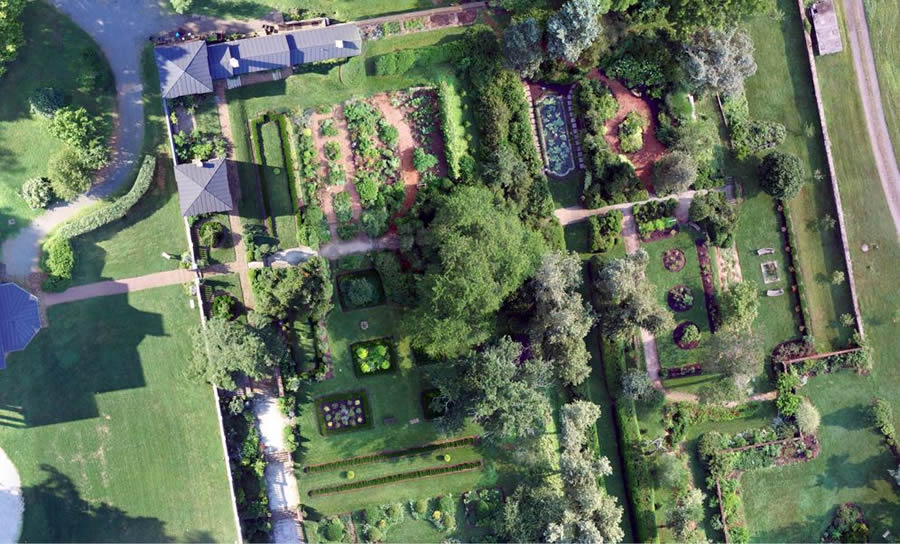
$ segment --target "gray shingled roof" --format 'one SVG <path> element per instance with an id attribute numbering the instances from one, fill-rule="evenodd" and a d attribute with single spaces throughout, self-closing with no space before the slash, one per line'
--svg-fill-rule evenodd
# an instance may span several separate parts
<path id="1" fill-rule="evenodd" d="M 188 216 L 232 210 L 234 206 L 229 186 L 226 163 L 224 159 L 215 159 L 197 164 L 194 163 L 178 164 L 175 168 L 175 174 L 180 200 L 182 215 Z"/>
<path id="2" fill-rule="evenodd" d="M 232 70 L 235 75 L 239 75 L 288 67 L 291 65 L 291 56 L 287 41 L 282 33 L 273 35 L 256 37 L 229 42 L 230 56 L 238 61 L 238 66 Z"/>
<path id="3" fill-rule="evenodd" d="M 155 51 L 156 62 L 160 77 L 161 92 L 164 98 L 175 98 L 181 96 L 213 92 L 213 87 L 208 58 L 206 41 L 192 41 L 169 46 L 157 47 Z"/>
<path id="4" fill-rule="evenodd" d="M 818 53 L 821 55 L 842 52 L 842 42 L 836 12 L 832 0 L 822 0 L 814 4 L 810 9 L 815 34 Z"/>
<path id="5" fill-rule="evenodd" d="M 291 50 L 291 64 L 294 65 L 353 56 L 361 54 L 362 39 L 358 27 L 353 24 L 341 24 L 326 27 L 285 33 Z"/>
<path id="6" fill-rule="evenodd" d="M 5 357 L 7 353 L 24 349 L 39 330 L 41 326 L 38 305 L 38 299 L 17 285 L 12 283 L 0 284 L 0 369 L 6 368 Z"/>
<path id="7" fill-rule="evenodd" d="M 229 44 L 217 44 L 208 47 L 209 64 L 212 78 L 214 80 L 229 78 L 235 76 L 231 64 L 232 57 Z"/>

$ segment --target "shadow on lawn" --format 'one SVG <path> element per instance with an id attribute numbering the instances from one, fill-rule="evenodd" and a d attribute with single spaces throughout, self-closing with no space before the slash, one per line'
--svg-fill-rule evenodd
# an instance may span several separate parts
<path id="1" fill-rule="evenodd" d="M 856 430 L 869 428 L 870 414 L 867 406 L 856 404 L 826 414 L 822 416 L 821 423 L 824 426 L 836 426 L 848 430 Z"/>
<path id="2" fill-rule="evenodd" d="M 23 541 L 92 541 L 99 538 L 126 541 L 173 542 L 177 539 L 165 533 L 165 522 L 155 518 L 129 516 L 122 510 L 104 502 L 89 502 L 81 497 L 72 479 L 52 466 L 43 463 L 40 468 L 47 475 L 40 484 L 22 488 L 26 510 L 25 521 L 21 537 Z M 197 542 L 210 542 L 214 539 L 213 535 L 205 531 L 194 531 L 179 537 L 178 541 Z"/>
<path id="3" fill-rule="evenodd" d="M 96 394 L 145 387 L 145 379 L 137 347 L 147 336 L 165 336 L 162 315 L 138 310 L 129 305 L 127 296 L 117 295 L 86 300 L 78 303 L 51 307 L 48 312 L 49 328 L 41 331 L 24 352 L 10 354 L 8 367 L 0 375 L 0 426 L 17 427 L 33 427 L 99 417 Z"/>

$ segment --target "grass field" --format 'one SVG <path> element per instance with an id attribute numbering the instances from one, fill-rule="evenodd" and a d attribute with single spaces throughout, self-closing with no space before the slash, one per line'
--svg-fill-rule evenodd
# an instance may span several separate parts
<path id="1" fill-rule="evenodd" d="M 310 17 L 323 14 L 340 21 L 347 21 L 401 12 L 433 8 L 448 4 L 449 0 L 304 0 L 299 2 L 295 0 L 194 0 L 190 12 L 224 18 L 259 18 L 274 10 L 286 10 L 299 7 L 310 10 Z"/>
<path id="2" fill-rule="evenodd" d="M 0 242 L 11 236 L 42 212 L 29 209 L 16 192 L 28 178 L 46 175 L 47 159 L 63 148 L 63 144 L 48 134 L 45 121 L 30 115 L 28 99 L 34 90 L 41 87 L 55 87 L 68 94 L 73 106 L 83 106 L 93 114 L 103 114 L 110 120 L 114 104 L 114 88 L 98 92 L 80 88 L 78 79 L 83 49 L 94 49 L 102 56 L 95 42 L 69 19 L 44 2 L 29 2 L 24 10 L 25 42 L 16 60 L 8 65 L 8 71 L 0 80 L 0 194 Z M 16 220 L 14 225 L 8 224 L 11 219 Z"/>
<path id="3" fill-rule="evenodd" d="M 297 242 L 297 233 L 295 201 L 292 195 L 289 178 L 284 167 L 284 149 L 277 122 L 271 121 L 261 125 L 262 156 L 265 164 L 261 165 L 260 170 L 262 175 L 263 191 L 266 201 L 268 211 L 274 222 L 275 228 L 274 235 L 280 239 L 282 247 L 294 247 Z"/>
<path id="4" fill-rule="evenodd" d="M 24 352 L 11 354 L 8 368 L 0 374 L 0 442 L 21 475 L 26 508 L 22 539 L 26 541 L 233 541 L 236 537 L 226 473 L 211 388 L 188 381 L 182 372 L 192 349 L 186 331 L 198 323 L 179 285 L 136 293 L 95 299 L 48 308 L 49 328 L 41 331 Z"/>
<path id="5" fill-rule="evenodd" d="M 882 95 L 882 102 L 895 155 L 900 157 L 900 111 L 896 106 L 900 101 L 900 65 L 896 62 L 900 55 L 900 43 L 896 38 L 896 32 L 900 24 L 900 0 L 863 0 L 869 29 L 871 45 L 876 63 L 877 75 Z M 844 38 L 845 52 L 849 46 L 849 42 Z"/>
<path id="6" fill-rule="evenodd" d="M 752 19 L 748 25 L 754 44 L 758 69 L 756 74 L 745 82 L 751 116 L 758 119 L 775 120 L 785 125 L 788 137 L 778 149 L 798 155 L 812 181 L 787 206 L 794 225 L 797 247 L 793 248 L 795 258 L 799 260 L 799 269 L 811 321 L 808 325 L 822 349 L 844 347 L 850 336 L 850 330 L 839 325 L 839 315 L 852 311 L 848 286 L 834 286 L 828 281 L 834 271 L 845 270 L 838 231 L 819 228 L 819 220 L 827 214 L 834 217 L 836 213 L 830 185 L 825 178 L 818 182 L 812 177 L 815 172 L 828 176 L 806 52 L 796 3 L 790 0 L 777 0 L 779 16 L 763 15 Z"/>
<path id="7" fill-rule="evenodd" d="M 584 177 L 584 170 L 576 170 L 563 177 L 548 176 L 548 184 L 555 203 L 557 207 L 569 207 L 579 205 L 583 187 Z"/>

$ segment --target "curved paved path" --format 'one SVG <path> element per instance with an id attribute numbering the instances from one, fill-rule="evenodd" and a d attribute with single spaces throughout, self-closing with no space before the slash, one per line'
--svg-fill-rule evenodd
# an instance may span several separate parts
<path id="1" fill-rule="evenodd" d="M 899 237 L 900 237 L 900 170 L 893 149 L 886 121 L 869 32 L 862 0 L 846 0 L 844 4 L 848 27 L 848 33 L 858 87 L 860 91 L 869 139 L 871 143 L 876 166 L 890 211 Z"/>

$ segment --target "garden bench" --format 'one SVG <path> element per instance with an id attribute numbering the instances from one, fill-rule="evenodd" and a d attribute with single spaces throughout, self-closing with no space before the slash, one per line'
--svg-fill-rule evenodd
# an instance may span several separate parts
<path id="1" fill-rule="evenodd" d="M 780 288 L 779 289 L 773 290 L 767 290 L 766 292 L 767 296 L 771 297 L 780 296 L 784 294 L 784 290 Z"/>
<path id="2" fill-rule="evenodd" d="M 756 250 L 756 252 L 758 256 L 767 255 L 773 254 L 775 250 L 773 249 L 775 248 L 761 248 Z"/>

